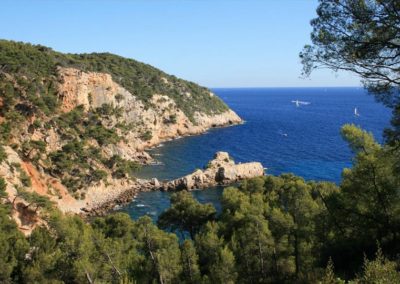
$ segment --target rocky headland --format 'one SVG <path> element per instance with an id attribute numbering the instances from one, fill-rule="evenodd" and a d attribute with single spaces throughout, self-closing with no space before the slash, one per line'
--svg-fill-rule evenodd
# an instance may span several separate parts
<path id="1" fill-rule="evenodd" d="M 34 213 L 38 215 L 45 206 L 44 198 L 54 204 L 63 212 L 79 213 L 91 211 L 122 200 L 130 200 L 137 191 L 161 189 L 168 190 L 185 188 L 189 190 L 217 184 L 223 184 L 249 176 L 252 170 L 244 165 L 235 165 L 226 154 L 218 154 L 208 168 L 177 180 L 161 183 L 156 180 L 141 180 L 135 178 L 134 173 L 140 165 L 153 163 L 153 159 L 145 150 L 164 142 L 181 136 L 202 134 L 210 128 L 228 126 L 241 123 L 242 119 L 220 99 L 208 89 L 167 74 L 151 66 L 129 59 L 106 53 L 80 54 L 63 54 L 46 47 L 0 40 L 0 50 L 3 62 L 0 71 L 0 177 L 5 183 L 6 202 L 12 203 L 16 219 L 23 215 L 20 208 L 35 208 Z M 37 223 L 22 222 L 27 232 Z"/>

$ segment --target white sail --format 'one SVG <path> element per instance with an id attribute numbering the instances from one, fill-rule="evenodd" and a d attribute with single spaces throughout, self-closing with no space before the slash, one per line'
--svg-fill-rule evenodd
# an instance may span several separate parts
<path id="1" fill-rule="evenodd" d="M 308 105 L 312 103 L 303 101 L 296 100 L 292 100 L 291 102 L 296 104 L 296 107 L 299 107 L 301 105 Z"/>

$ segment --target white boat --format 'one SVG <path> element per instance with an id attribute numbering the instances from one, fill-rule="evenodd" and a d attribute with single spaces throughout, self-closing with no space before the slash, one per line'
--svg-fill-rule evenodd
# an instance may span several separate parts
<path id="1" fill-rule="evenodd" d="M 309 102 L 302 101 L 296 100 L 292 100 L 291 102 L 296 104 L 296 107 L 299 107 L 301 105 L 308 105 L 311 103 Z"/>
<path id="2" fill-rule="evenodd" d="M 358 110 L 356 106 L 354 109 L 354 116 L 358 117 L 359 116 L 361 115 L 358 113 Z"/>

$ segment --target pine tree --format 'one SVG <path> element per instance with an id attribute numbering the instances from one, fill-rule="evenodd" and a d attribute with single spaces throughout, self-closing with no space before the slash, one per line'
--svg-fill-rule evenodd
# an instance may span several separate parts
<path id="1" fill-rule="evenodd" d="M 153 224 L 151 219 L 147 216 L 141 218 L 135 223 L 134 236 L 139 242 L 138 250 L 144 257 L 141 264 L 138 266 L 137 271 L 139 277 L 138 282 L 149 282 L 156 281 L 162 284 L 168 283 L 172 283 L 177 281 L 182 269 L 178 240 L 175 234 L 167 233 L 159 229 Z"/>
<path id="2" fill-rule="evenodd" d="M 215 283 L 222 283 L 231 284 L 236 283 L 237 273 L 235 267 L 235 258 L 232 252 L 227 246 L 219 249 L 218 252 L 217 257 L 210 271 L 210 279 Z"/>
<path id="3" fill-rule="evenodd" d="M 189 240 L 186 240 L 182 243 L 181 247 L 181 251 L 182 273 L 182 280 L 186 283 L 195 283 L 199 281 L 200 279 L 200 273 L 198 261 L 199 257 L 198 256 L 194 246 L 193 241 Z"/>
<path id="4" fill-rule="evenodd" d="M 334 270 L 334 266 L 333 262 L 331 258 L 329 258 L 326 269 L 325 270 L 325 274 L 320 283 L 321 284 L 337 284 L 338 282 L 338 281 L 335 276 Z"/>
<path id="5" fill-rule="evenodd" d="M 193 240 L 195 235 L 201 228 L 205 224 L 215 218 L 216 212 L 215 208 L 210 204 L 202 204 L 195 200 L 191 193 L 186 191 L 182 191 L 171 195 L 171 207 L 165 211 L 159 216 L 158 223 L 159 227 L 165 229 L 169 229 L 172 231 L 179 230 L 181 233 L 188 232 Z"/>
<path id="6" fill-rule="evenodd" d="M 374 260 L 370 261 L 365 257 L 364 259 L 363 274 L 359 280 L 362 283 L 378 283 L 383 284 L 400 283 L 400 273 L 398 270 L 398 263 L 390 261 L 384 256 L 380 247 L 378 247 Z"/>

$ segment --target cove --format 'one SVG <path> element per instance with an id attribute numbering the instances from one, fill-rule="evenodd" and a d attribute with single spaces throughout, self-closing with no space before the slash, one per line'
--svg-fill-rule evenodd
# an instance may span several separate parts
<path id="1" fill-rule="evenodd" d="M 157 165 L 144 167 L 138 174 L 139 177 L 148 178 L 155 177 L 161 180 L 172 179 L 188 174 L 197 168 L 202 168 L 213 156 L 216 151 L 226 151 L 238 162 L 260 161 L 267 169 L 267 173 L 277 175 L 287 172 L 291 172 L 308 180 L 326 180 L 339 183 L 342 169 L 351 166 L 352 153 L 342 139 L 340 133 L 341 126 L 347 123 L 353 123 L 373 133 L 377 141 L 383 141 L 382 132 L 384 128 L 389 126 L 391 111 L 378 103 L 363 88 L 251 88 L 229 89 L 212 89 L 219 96 L 241 117 L 245 120 L 244 124 L 230 127 L 213 129 L 202 135 L 188 137 L 166 142 L 148 152 L 160 163 Z M 121 209 L 135 219 L 148 214 L 155 220 L 162 211 L 169 207 L 169 192 L 143 192 L 130 204 Z M 221 187 L 192 192 L 200 202 L 211 202 L 219 209 L 219 200 L 223 190 Z M 292 102 L 297 100 L 310 104 L 298 105 Z M 354 115 L 354 108 L 358 109 L 359 116 Z"/>

